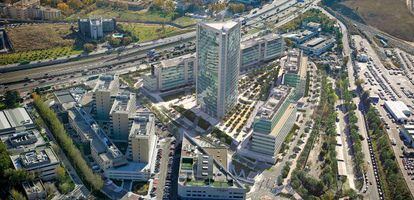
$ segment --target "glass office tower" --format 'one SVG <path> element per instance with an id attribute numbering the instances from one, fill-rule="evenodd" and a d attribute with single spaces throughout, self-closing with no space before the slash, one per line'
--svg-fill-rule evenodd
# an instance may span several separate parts
<path id="1" fill-rule="evenodd" d="M 240 64 L 240 23 L 232 21 L 227 22 L 199 23 L 197 27 L 197 57 L 196 86 L 197 102 L 205 113 L 220 119 L 237 103 L 238 89 L 238 79 Z"/>

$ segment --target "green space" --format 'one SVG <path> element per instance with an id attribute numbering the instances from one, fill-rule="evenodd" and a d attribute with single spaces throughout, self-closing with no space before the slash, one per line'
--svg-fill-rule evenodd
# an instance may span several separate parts
<path id="1" fill-rule="evenodd" d="M 19 94 L 17 91 L 13 90 L 14 91 L 6 91 L 4 94 L 4 96 L 2 100 L 1 98 L 0 105 L 0 110 L 14 108 L 18 107 L 20 104 L 21 99 Z"/>
<path id="2" fill-rule="evenodd" d="M 135 83 L 136 83 L 137 79 L 140 77 L 144 74 L 149 72 L 151 70 L 148 68 L 144 69 L 141 69 L 128 73 L 120 75 L 120 78 L 124 81 L 131 87 L 133 88 Z"/>
<path id="3" fill-rule="evenodd" d="M 6 30 L 13 46 L 14 52 L 0 55 L 0 65 L 3 65 L 15 63 L 29 63 L 27 62 L 48 59 L 55 59 L 57 58 L 81 53 L 83 48 L 83 44 L 77 37 L 70 24 L 31 24 L 29 25 L 22 25 L 11 28 L 6 28 Z"/>
<path id="4" fill-rule="evenodd" d="M 212 136 L 218 139 L 222 142 L 230 146 L 231 145 L 233 141 L 232 137 L 231 137 L 224 132 L 219 129 L 215 127 L 214 127 L 211 133 Z"/>
<path id="5" fill-rule="evenodd" d="M 205 130 L 207 130 L 211 125 L 209 122 L 200 117 L 199 116 L 198 125 L 199 127 Z"/>
<path id="6" fill-rule="evenodd" d="M 56 59 L 60 57 L 62 57 L 79 54 L 82 53 L 82 50 L 78 50 L 74 49 L 71 47 L 57 47 L 55 48 L 48 49 L 42 50 L 37 50 L 21 52 L 4 54 L 0 54 L 0 65 L 4 65 L 16 63 L 26 64 L 32 61 L 44 60 L 47 59 Z"/>
<path id="7" fill-rule="evenodd" d="M 300 127 L 295 123 L 291 129 L 288 134 L 285 138 L 283 143 L 282 144 L 281 148 L 279 152 L 283 152 L 287 149 L 290 142 L 292 142 L 293 138 L 293 137 L 295 133 Z"/>
<path id="8" fill-rule="evenodd" d="M 149 186 L 149 183 L 147 182 L 133 182 L 132 189 L 133 192 L 139 195 L 147 195 Z"/>
<path id="9" fill-rule="evenodd" d="M 190 17 L 184 16 L 182 17 L 180 17 L 172 21 L 174 23 L 181 26 L 189 26 L 197 24 L 198 21 L 201 21 Z"/>
<path id="10" fill-rule="evenodd" d="M 181 29 L 167 25 L 150 24 L 136 23 L 119 23 L 118 26 L 119 29 L 131 36 L 134 42 L 140 41 L 141 42 L 149 41 L 172 36 L 177 35 L 191 31 L 190 29 Z"/>
<path id="11" fill-rule="evenodd" d="M 293 188 L 305 199 L 333 199 L 334 196 L 338 198 L 348 196 L 352 199 L 356 199 L 357 195 L 355 191 L 351 190 L 344 190 L 342 187 L 344 179 L 338 176 L 338 170 L 335 147 L 336 147 L 336 120 L 335 103 L 338 97 L 336 95 L 331 83 L 328 82 L 326 73 L 321 70 L 322 83 L 321 96 L 319 105 L 316 109 L 313 117 L 314 121 L 314 127 L 304 148 L 298 159 L 296 168 L 292 173 L 291 183 Z M 318 138 L 319 137 L 322 142 L 322 146 L 318 156 L 317 162 L 320 162 L 321 169 L 320 177 L 316 177 L 309 175 L 306 168 L 309 154 Z"/>
<path id="12" fill-rule="evenodd" d="M 352 142 L 351 149 L 353 153 L 353 160 L 355 164 L 355 169 L 357 176 L 361 177 L 363 176 L 364 162 L 364 155 L 362 151 L 362 143 L 361 138 L 363 137 L 359 134 L 358 119 L 355 112 L 357 107 L 352 100 L 353 96 L 352 92 L 348 90 L 349 85 L 349 81 L 347 77 L 347 73 L 342 73 L 342 77 L 336 81 L 336 87 L 339 88 L 339 95 L 344 101 L 344 105 L 346 109 L 346 116 L 348 119 L 348 125 L 347 127 L 350 134 L 351 144 Z M 357 188 L 361 188 L 363 185 L 363 179 L 357 179 Z"/>
<path id="13" fill-rule="evenodd" d="M 54 136 L 58 143 L 60 147 L 66 155 L 82 179 L 84 180 L 87 187 L 92 188 L 97 191 L 101 189 L 103 185 L 103 181 L 100 175 L 93 173 L 92 169 L 88 166 L 82 155 L 78 148 L 75 145 L 73 141 L 69 136 L 66 131 L 63 124 L 60 122 L 55 112 L 48 107 L 44 102 L 42 98 L 36 94 L 33 93 L 34 105 L 39 114 Z"/>
<path id="14" fill-rule="evenodd" d="M 60 193 L 64 194 L 68 194 L 70 192 L 75 188 L 75 184 L 72 181 L 70 177 L 62 166 L 59 166 L 56 170 L 57 177 L 57 181 L 56 184 L 58 189 Z"/>

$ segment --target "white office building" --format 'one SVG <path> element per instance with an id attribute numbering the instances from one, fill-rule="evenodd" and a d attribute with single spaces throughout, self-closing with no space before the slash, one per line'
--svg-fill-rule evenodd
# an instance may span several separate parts
<path id="1" fill-rule="evenodd" d="M 205 113 L 217 118 L 221 118 L 225 116 L 228 111 L 237 103 L 238 91 L 238 80 L 240 65 L 240 40 L 241 36 L 240 31 L 240 23 L 233 21 L 224 22 L 200 23 L 197 26 L 197 39 L 196 43 L 197 49 L 196 93 L 197 99 L 197 103 Z"/>

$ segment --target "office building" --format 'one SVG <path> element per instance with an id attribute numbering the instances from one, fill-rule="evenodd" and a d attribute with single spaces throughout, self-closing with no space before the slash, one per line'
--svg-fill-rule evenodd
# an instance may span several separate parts
<path id="1" fill-rule="evenodd" d="M 269 61 L 283 55 L 285 43 L 283 38 L 276 34 L 272 33 L 261 37 L 255 38 L 245 41 L 241 43 L 241 52 L 240 71 L 245 71 L 249 69 L 258 67 L 261 63 Z"/>
<path id="2" fill-rule="evenodd" d="M 136 93 L 131 93 L 129 94 L 119 94 L 116 96 L 110 112 L 110 117 L 112 122 L 111 127 L 111 132 L 110 137 L 115 141 L 124 142 L 128 142 L 129 131 L 134 119 L 133 116 L 136 110 Z"/>
<path id="3" fill-rule="evenodd" d="M 156 139 L 155 132 L 155 118 L 153 114 L 139 114 L 134 117 L 132 126 L 130 131 L 129 138 L 128 149 L 128 153 L 134 162 L 140 162 L 149 163 L 152 155 L 154 151 Z"/>
<path id="4" fill-rule="evenodd" d="M 112 108 L 113 103 L 118 92 L 119 86 L 119 77 L 116 75 L 101 75 L 99 78 L 97 83 L 94 89 L 94 93 L 93 97 L 94 101 L 94 106 L 96 114 L 96 118 L 100 120 L 108 120 L 110 117 L 110 112 Z"/>
<path id="5" fill-rule="evenodd" d="M 196 43 L 197 51 L 196 91 L 197 103 L 204 112 L 216 118 L 223 118 L 233 106 L 237 103 L 238 91 L 238 79 L 240 67 L 240 23 L 233 21 L 224 22 L 200 23 L 197 26 L 197 39 Z"/>
<path id="6" fill-rule="evenodd" d="M 306 41 L 318 35 L 318 32 L 314 31 L 311 31 L 306 29 L 302 29 L 294 33 L 289 36 L 288 37 L 292 39 L 297 45 L 301 44 Z"/>
<path id="7" fill-rule="evenodd" d="M 8 137 L 8 142 L 12 147 L 16 148 L 16 147 L 28 145 L 36 143 L 38 140 L 35 132 L 37 132 L 37 130 L 33 129 L 31 130 L 23 131 L 13 134 Z"/>
<path id="8" fill-rule="evenodd" d="M 311 39 L 299 45 L 299 46 L 307 55 L 314 56 L 318 56 L 326 52 L 332 48 L 335 45 L 336 41 L 333 37 L 329 36 L 320 36 Z"/>
<path id="9" fill-rule="evenodd" d="M 60 162 L 55 154 L 52 149 L 48 148 L 37 148 L 37 149 L 26 152 L 19 155 L 14 155 L 10 156 L 14 166 L 17 169 L 24 169 L 30 172 L 37 173 L 42 180 L 48 181 L 56 177 L 56 169 L 60 164 Z"/>
<path id="10" fill-rule="evenodd" d="M 152 66 L 151 73 L 146 74 L 143 78 L 144 86 L 147 90 L 152 91 L 160 91 L 162 92 L 179 88 L 192 85 L 195 83 L 195 54 L 188 54 L 179 57 L 162 61 Z"/>
<path id="11" fill-rule="evenodd" d="M 38 181 L 31 181 L 22 183 L 22 186 L 25 193 L 28 199 L 29 200 L 35 200 L 46 199 L 47 195 L 46 191 L 43 184 L 40 180 L 36 180 Z"/>
<path id="12" fill-rule="evenodd" d="M 195 199 L 215 199 L 220 200 L 225 199 L 244 200 L 246 191 L 243 187 L 225 168 L 203 149 L 195 144 L 190 138 L 183 138 L 180 162 L 178 182 L 178 194 L 180 198 L 184 200 Z"/>
<path id="13" fill-rule="evenodd" d="M 15 133 L 19 131 L 32 129 L 35 128 L 35 124 L 33 122 L 26 109 L 24 108 L 15 108 L 13 109 L 8 109 L 0 111 L 0 135 L 11 134 Z"/>
<path id="14" fill-rule="evenodd" d="M 290 101 L 289 97 L 291 89 L 285 86 L 280 86 L 271 90 L 271 94 L 268 100 L 259 110 L 254 120 L 252 137 L 250 150 L 268 156 L 267 162 L 274 163 L 276 162 L 276 156 L 286 136 L 294 124 L 296 117 L 296 107 Z"/>
<path id="15" fill-rule="evenodd" d="M 102 38 L 106 34 L 114 31 L 116 27 L 116 23 L 115 19 L 92 18 L 91 18 L 87 18 L 89 19 L 78 19 L 78 28 L 80 33 L 84 36 L 92 39 L 95 40 Z"/>

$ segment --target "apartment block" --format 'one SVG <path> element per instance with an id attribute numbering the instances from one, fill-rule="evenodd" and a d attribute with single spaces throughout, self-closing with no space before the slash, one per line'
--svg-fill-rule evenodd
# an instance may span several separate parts
<path id="1" fill-rule="evenodd" d="M 94 89 L 93 100 L 94 98 L 94 106 L 96 114 L 96 118 L 100 120 L 109 120 L 110 116 L 110 112 L 114 101 L 119 89 L 119 77 L 116 75 L 101 75 L 99 78 L 97 83 Z"/>
<path id="2" fill-rule="evenodd" d="M 125 142 L 128 141 L 129 131 L 132 125 L 133 121 L 133 116 L 136 110 L 137 105 L 136 104 L 136 93 L 131 93 L 129 94 L 119 94 L 116 96 L 110 112 L 110 118 L 112 122 L 111 129 L 111 138 L 115 141 Z"/>
<path id="3" fill-rule="evenodd" d="M 154 146 L 156 141 L 155 130 L 155 118 L 153 114 L 139 114 L 134 117 L 132 126 L 129 134 L 128 153 L 131 157 L 134 162 L 138 162 L 149 163 L 151 158 L 151 156 L 154 152 Z"/>

